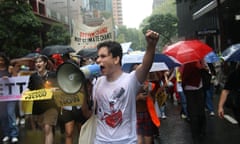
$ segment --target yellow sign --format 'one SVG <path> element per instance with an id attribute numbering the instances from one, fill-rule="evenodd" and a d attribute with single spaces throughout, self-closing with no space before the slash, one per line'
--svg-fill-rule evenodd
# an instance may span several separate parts
<path id="1" fill-rule="evenodd" d="M 44 100 L 51 99 L 53 94 L 52 90 L 50 89 L 41 89 L 37 90 L 27 91 L 22 94 L 22 96 L 21 100 L 24 101 L 31 101 Z"/>
<path id="2" fill-rule="evenodd" d="M 55 103 L 58 104 L 56 105 L 60 107 L 65 106 L 79 106 L 83 104 L 84 97 L 84 93 L 80 92 L 79 92 L 75 94 L 67 94 L 60 90 L 56 91 L 55 91 L 53 95 L 54 97 Z"/>
<path id="3" fill-rule="evenodd" d="M 34 101 L 20 101 L 21 103 L 21 109 L 24 113 L 25 114 L 32 114 L 33 102 Z"/>

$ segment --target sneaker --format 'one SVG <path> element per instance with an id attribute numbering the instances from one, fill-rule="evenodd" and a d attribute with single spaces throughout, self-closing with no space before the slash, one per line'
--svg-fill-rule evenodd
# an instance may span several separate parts
<path id="1" fill-rule="evenodd" d="M 165 115 L 164 115 L 160 118 L 165 119 L 168 117 Z"/>
<path id="2" fill-rule="evenodd" d="M 210 112 L 210 116 L 214 116 L 216 114 L 214 112 Z"/>
<path id="3" fill-rule="evenodd" d="M 18 138 L 17 137 L 13 137 L 11 140 L 12 143 L 14 143 L 18 142 Z"/>
<path id="4" fill-rule="evenodd" d="M 19 125 L 19 120 L 20 122 L 19 118 L 16 118 L 16 125 Z"/>
<path id="5" fill-rule="evenodd" d="M 8 135 L 7 137 L 6 135 L 2 140 L 2 142 L 7 142 L 9 139 Z"/>
<path id="6" fill-rule="evenodd" d="M 25 119 L 23 118 L 21 118 L 20 123 L 22 125 L 26 124 L 25 123 Z"/>
<path id="7" fill-rule="evenodd" d="M 168 117 L 164 114 L 166 113 L 162 113 L 161 117 L 162 119 L 166 119 Z"/>
<path id="8" fill-rule="evenodd" d="M 187 117 L 185 114 L 181 114 L 181 118 L 184 119 L 188 118 Z"/>

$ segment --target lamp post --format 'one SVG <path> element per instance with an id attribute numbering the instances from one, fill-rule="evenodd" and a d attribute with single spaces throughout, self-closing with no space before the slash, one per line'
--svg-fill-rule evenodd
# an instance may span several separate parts
<path id="1" fill-rule="evenodd" d="M 223 22 L 223 17 L 221 12 L 222 8 L 220 7 L 222 7 L 220 1 L 221 0 L 217 0 L 217 10 L 218 24 L 219 29 L 220 41 L 220 51 L 223 51 L 225 47 L 225 34 Z"/>
<path id="2" fill-rule="evenodd" d="M 67 0 L 67 12 L 68 18 L 69 30 L 70 38 L 72 35 L 72 28 L 71 23 L 70 10 L 70 0 Z"/>

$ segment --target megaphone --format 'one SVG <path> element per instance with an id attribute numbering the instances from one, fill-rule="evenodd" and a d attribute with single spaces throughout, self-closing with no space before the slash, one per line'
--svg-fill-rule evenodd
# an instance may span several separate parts
<path id="1" fill-rule="evenodd" d="M 74 94 L 80 91 L 80 90 L 84 83 L 85 84 L 87 79 L 89 79 L 100 76 L 101 75 L 100 66 L 97 64 L 92 64 L 84 66 L 79 68 L 79 66 L 73 63 L 68 62 L 66 63 L 62 63 L 64 64 L 60 65 L 57 71 L 57 81 L 60 88 L 63 92 L 70 94 Z"/>

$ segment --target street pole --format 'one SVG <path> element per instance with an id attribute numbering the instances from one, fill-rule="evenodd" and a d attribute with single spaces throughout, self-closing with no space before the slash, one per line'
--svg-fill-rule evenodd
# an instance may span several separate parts
<path id="1" fill-rule="evenodd" d="M 221 5 L 220 0 L 217 0 L 217 10 L 218 24 L 220 39 L 220 52 L 222 52 L 225 48 L 226 44 L 225 46 L 225 36 L 224 31 L 223 18 L 221 12 Z"/>
<path id="2" fill-rule="evenodd" d="M 70 11 L 70 0 L 67 0 L 67 10 L 68 20 L 69 30 L 70 38 L 72 36 L 72 32 L 71 19 L 70 14 L 71 16 Z"/>

